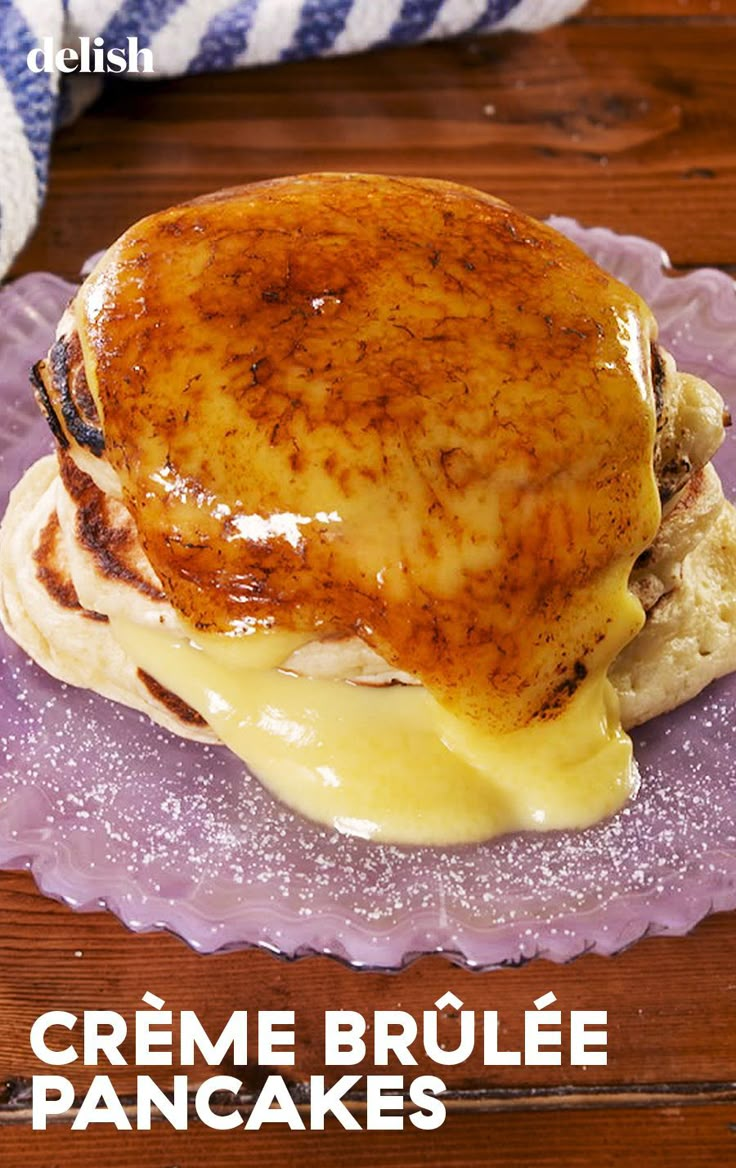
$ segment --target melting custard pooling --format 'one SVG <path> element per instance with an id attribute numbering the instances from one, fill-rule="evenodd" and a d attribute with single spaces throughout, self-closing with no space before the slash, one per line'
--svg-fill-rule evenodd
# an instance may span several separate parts
<path id="1" fill-rule="evenodd" d="M 107 254 L 78 297 L 76 310 L 90 384 L 103 423 L 106 456 L 119 475 L 148 557 L 192 635 L 176 642 L 116 622 L 117 633 L 137 661 L 196 708 L 281 796 L 308 814 L 383 838 L 436 841 L 484 836 L 519 826 L 580 826 L 619 807 L 632 785 L 631 753 L 606 676 L 608 665 L 642 625 L 642 611 L 626 588 L 631 565 L 655 535 L 661 514 L 652 467 L 655 415 L 649 365 L 655 323 L 643 302 L 553 230 L 478 192 L 436 181 L 318 174 L 242 188 L 155 215 L 132 227 Z M 277 669 L 292 647 L 312 638 L 360 636 L 392 666 L 417 677 L 424 688 L 368 691 L 352 684 L 290 677 Z"/>

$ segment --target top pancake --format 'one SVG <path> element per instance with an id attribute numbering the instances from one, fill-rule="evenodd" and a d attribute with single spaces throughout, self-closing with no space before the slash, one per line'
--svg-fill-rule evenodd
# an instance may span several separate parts
<path id="1" fill-rule="evenodd" d="M 641 614 L 627 602 L 625 583 L 632 562 L 656 534 L 660 509 L 651 465 L 656 420 L 649 356 L 654 323 L 645 305 L 561 235 L 488 197 L 450 184 L 369 176 L 321 175 L 264 184 L 152 216 L 126 233 L 88 280 L 75 306 L 90 392 L 100 420 L 106 458 L 116 471 L 148 557 L 172 605 L 196 628 L 218 632 L 265 625 L 324 636 L 360 636 L 392 666 L 417 676 L 442 704 L 490 729 L 507 730 L 555 716 L 588 673 L 600 669 L 637 630 Z M 95 445 L 83 416 L 77 441 Z"/>
<path id="2" fill-rule="evenodd" d="M 722 437 L 722 402 L 703 382 L 683 376 L 650 341 L 655 329 L 646 307 L 561 237 L 496 201 L 448 184 L 349 176 L 315 176 L 236 190 L 152 217 L 125 234 L 87 284 L 47 361 L 37 368 L 37 390 L 58 439 L 110 498 L 124 499 L 143 562 L 177 612 L 199 628 L 269 622 L 306 629 L 322 641 L 318 665 L 313 644 L 299 652 L 299 667 L 377 679 L 416 679 L 452 697 L 493 702 L 480 713 L 524 719 L 556 710 L 595 656 L 596 603 L 586 609 L 611 561 L 651 542 L 652 467 L 666 508 L 672 509 Z M 644 558 L 633 575 L 636 592 L 649 608 L 667 592 L 693 542 L 685 527 L 670 549 L 667 581 L 663 556 Z M 114 580 L 115 591 L 136 608 L 141 601 Z"/>

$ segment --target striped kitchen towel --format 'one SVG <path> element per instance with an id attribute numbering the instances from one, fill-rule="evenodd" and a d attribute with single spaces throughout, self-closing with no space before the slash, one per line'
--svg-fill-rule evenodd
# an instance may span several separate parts
<path id="1" fill-rule="evenodd" d="M 127 47 L 129 37 L 137 38 L 137 49 L 149 49 L 155 77 L 228 69 L 313 56 L 348 53 L 383 45 L 397 44 L 507 28 L 535 30 L 557 22 L 582 7 L 582 0 L 0 0 L 0 279 L 33 229 L 44 194 L 50 141 L 55 124 L 74 113 L 79 97 L 94 91 L 94 75 L 66 77 L 60 93 L 58 69 L 42 70 L 62 46 L 80 50 L 80 37 L 87 37 L 90 53 L 94 48 L 94 38 L 101 37 L 103 50 Z M 54 51 L 31 57 L 40 73 L 29 67 L 29 53 L 46 45 Z"/>

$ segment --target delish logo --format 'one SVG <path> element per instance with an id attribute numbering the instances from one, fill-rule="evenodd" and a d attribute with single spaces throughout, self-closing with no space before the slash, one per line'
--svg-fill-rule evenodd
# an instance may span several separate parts
<path id="1" fill-rule="evenodd" d="M 27 66 L 34 73 L 52 73 L 55 69 L 62 73 L 124 73 L 154 73 L 153 56 L 149 48 L 138 49 L 138 37 L 128 37 L 126 49 L 115 47 L 106 49 L 103 38 L 99 36 L 92 38 L 83 35 L 79 39 L 79 49 L 65 46 L 55 51 L 52 37 L 44 37 L 40 45 L 27 54 Z"/>

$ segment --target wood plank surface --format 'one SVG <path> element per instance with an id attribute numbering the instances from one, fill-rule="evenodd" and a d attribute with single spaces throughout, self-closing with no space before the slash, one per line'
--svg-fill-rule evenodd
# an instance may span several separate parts
<path id="1" fill-rule="evenodd" d="M 693 1168 L 700 1165 L 727 1165 L 733 1162 L 736 1142 L 736 1107 L 673 1107 L 616 1110 L 606 1116 L 596 1110 L 525 1113 L 512 1116 L 490 1112 L 452 1115 L 438 1132 L 349 1132 L 339 1131 L 282 1133 L 266 1129 L 256 1132 L 214 1132 L 195 1127 L 184 1135 L 158 1128 L 149 1132 L 71 1131 L 59 1129 L 34 1133 L 31 1141 L 16 1126 L 0 1130 L 0 1151 L 8 1168 L 79 1168 L 80 1164 L 120 1168 L 229 1168 L 233 1165 L 269 1164 L 284 1168 L 351 1163 L 356 1168 L 422 1168 L 429 1164 L 452 1168 L 525 1168 L 532 1165 L 544 1168 Z"/>
<path id="2" fill-rule="evenodd" d="M 535 36 L 500 36 L 251 71 L 247 73 L 135 85 L 117 83 L 81 121 L 58 134 L 47 205 L 39 229 L 14 270 L 53 269 L 72 278 L 87 255 L 107 245 L 132 220 L 173 201 L 181 201 L 209 190 L 275 175 L 312 171 L 358 169 L 453 178 L 495 193 L 539 217 L 555 213 L 658 239 L 678 266 L 732 263 L 736 185 L 733 143 L 736 139 L 736 24 L 664 24 L 653 37 L 633 21 L 600 27 L 581 22 Z"/>
<path id="3" fill-rule="evenodd" d="M 584 22 L 600 19 L 608 20 L 625 18 L 639 23 L 646 20 L 676 20 L 680 22 L 695 21 L 723 21 L 736 16 L 736 0 L 594 0 L 585 6 L 575 19 Z"/>
<path id="4" fill-rule="evenodd" d="M 0 875 L 0 1151 L 1 1168 L 130 1168 L 187 1168 L 230 1163 L 365 1165 L 526 1166 L 712 1166 L 736 1162 L 736 914 L 713 915 L 686 938 L 650 938 L 612 960 L 589 955 L 561 968 L 544 961 L 484 974 L 460 971 L 439 957 L 425 957 L 398 975 L 357 973 L 323 957 L 288 964 L 260 951 L 201 958 L 169 935 L 132 936 L 108 913 L 77 914 L 39 895 L 26 873 Z M 505 35 L 167 83 L 113 84 L 84 117 L 57 135 L 48 198 L 36 233 L 15 265 L 13 275 L 42 268 L 73 278 L 85 256 L 106 245 L 137 216 L 210 189 L 278 174 L 329 168 L 437 175 L 483 187 L 540 216 L 558 213 L 657 239 L 680 267 L 716 264 L 736 273 L 736 0 L 597 0 L 566 26 L 533 37 Z M 158 1121 L 151 1132 L 70 1131 L 64 1121 L 32 1133 L 29 1122 L 30 1077 L 42 1068 L 30 1051 L 28 1030 L 39 1013 L 50 1008 L 118 1010 L 130 1025 L 147 989 L 165 999 L 168 1008 L 195 1010 L 214 1034 L 233 1010 L 295 1009 L 298 1018 L 296 1064 L 282 1073 L 301 1102 L 309 1076 L 324 1071 L 322 1026 L 325 1009 L 404 1009 L 418 1015 L 449 989 L 474 1011 L 498 1009 L 507 1048 L 520 1043 L 524 1010 L 551 989 L 564 1009 L 607 1009 L 610 1057 L 605 1067 L 484 1067 L 478 1051 L 460 1067 L 446 1067 L 448 1120 L 436 1132 L 284 1132 L 273 1126 L 254 1133 L 209 1131 L 195 1120 L 186 1134 Z M 221 1066 L 243 1082 L 238 1101 L 245 1116 L 265 1077 L 252 1045 L 248 1066 Z M 126 1066 L 106 1068 L 135 1120 L 133 1045 L 125 1040 Z M 73 1064 L 64 1069 L 81 1099 L 96 1069 Z M 188 1070 L 192 1087 L 215 1071 L 200 1063 Z M 356 1088 L 349 1104 L 360 1120 L 363 1104 Z M 441 1033 L 451 1042 L 455 1020 L 446 1017 Z M 163 1086 L 181 1067 L 155 1073 Z M 369 1058 L 355 1072 L 365 1075 L 376 1069 Z M 437 1071 L 423 1058 L 413 1073 Z"/>
<path id="5" fill-rule="evenodd" d="M 563 1109 L 515 1114 L 484 1113 L 451 1115 L 440 1130 L 432 1133 L 328 1130 L 281 1133 L 275 1130 L 215 1132 L 196 1126 L 186 1133 L 172 1133 L 159 1126 L 149 1132 L 114 1132 L 96 1129 L 80 1133 L 58 1128 L 26 1137 L 18 1126 L 0 1129 L 0 1153 L 7 1168 L 80 1168 L 80 1164 L 108 1168 L 236 1168 L 252 1164 L 294 1168 L 351 1164 L 355 1168 L 424 1168 L 429 1164 L 450 1168 L 597 1168 L 692 1168 L 731 1164 L 736 1154 L 736 1106 L 661 1107 L 607 1111 Z"/>

